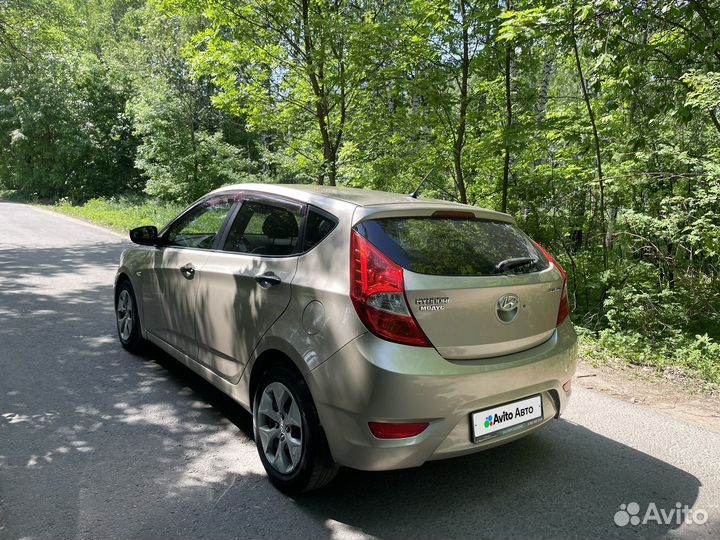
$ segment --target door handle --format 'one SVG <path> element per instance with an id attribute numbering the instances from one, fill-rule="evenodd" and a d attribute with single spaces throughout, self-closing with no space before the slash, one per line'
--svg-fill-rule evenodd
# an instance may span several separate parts
<path id="1" fill-rule="evenodd" d="M 179 268 L 180 271 L 183 276 L 184 277 L 189 280 L 194 278 L 195 273 L 195 269 L 193 265 L 189 263 Z"/>
<path id="2" fill-rule="evenodd" d="M 262 287 L 266 289 L 280 284 L 282 280 L 277 276 L 273 274 L 263 274 L 255 277 L 256 282 Z"/>

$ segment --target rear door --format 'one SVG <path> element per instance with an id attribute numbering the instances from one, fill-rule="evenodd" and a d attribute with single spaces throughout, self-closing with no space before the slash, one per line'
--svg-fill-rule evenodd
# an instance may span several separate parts
<path id="1" fill-rule="evenodd" d="M 250 355 L 261 338 L 289 304 L 291 292 L 291 282 L 297 270 L 301 225 L 305 208 L 302 204 L 280 198 L 248 194 L 234 217 L 222 243 L 222 250 L 210 254 L 201 270 L 195 320 L 199 348 L 198 361 L 225 378 L 234 381 L 239 378 Z"/>
<path id="2" fill-rule="evenodd" d="M 440 353 L 448 359 L 469 359 L 503 355 L 524 350 L 543 343 L 552 335 L 555 329 L 563 282 L 562 275 L 544 256 L 531 240 L 512 223 L 496 219 L 483 219 L 472 215 L 438 212 L 434 215 L 380 218 L 363 221 L 355 227 L 358 231 L 396 263 L 404 268 L 404 280 L 408 304 L 424 333 Z"/>
<path id="3" fill-rule="evenodd" d="M 145 324 L 148 331 L 181 352 L 193 358 L 197 355 L 197 345 L 195 333 L 195 313 L 200 271 L 217 240 L 217 236 L 235 204 L 234 195 L 218 195 L 202 201 L 182 215 L 170 225 L 163 235 L 165 244 L 154 251 L 152 270 L 142 278 L 150 282 L 143 289 L 143 302 L 145 313 Z"/>

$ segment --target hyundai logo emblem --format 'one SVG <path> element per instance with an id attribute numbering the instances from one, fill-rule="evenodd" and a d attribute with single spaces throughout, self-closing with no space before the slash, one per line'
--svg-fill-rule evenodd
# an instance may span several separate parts
<path id="1" fill-rule="evenodd" d="M 496 314 L 499 320 L 504 323 L 509 323 L 515 320 L 517 316 L 520 301 L 517 295 L 510 293 L 502 296 L 497 300 L 496 307 L 497 307 Z"/>

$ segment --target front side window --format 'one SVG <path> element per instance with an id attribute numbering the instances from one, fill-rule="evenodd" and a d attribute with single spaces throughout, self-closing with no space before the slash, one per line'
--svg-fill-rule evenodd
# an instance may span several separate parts
<path id="1" fill-rule="evenodd" d="M 301 218 L 300 210 L 263 202 L 248 201 L 244 202 L 231 227 L 223 249 L 232 252 L 273 256 L 282 256 L 297 253 Z"/>
<path id="2" fill-rule="evenodd" d="M 232 198 L 226 196 L 211 199 L 200 204 L 177 221 L 171 226 L 167 234 L 167 241 L 169 245 L 205 249 L 211 249 L 217 235 L 234 204 Z"/>

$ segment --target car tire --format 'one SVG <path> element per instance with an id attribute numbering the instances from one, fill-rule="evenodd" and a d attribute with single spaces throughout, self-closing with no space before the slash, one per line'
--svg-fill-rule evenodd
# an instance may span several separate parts
<path id="1" fill-rule="evenodd" d="M 138 354 L 144 349 L 146 342 L 142 337 L 136 299 L 132 286 L 129 281 L 125 280 L 118 285 L 115 300 L 115 309 L 118 337 L 123 348 L 134 354 Z"/>
<path id="2" fill-rule="evenodd" d="M 325 436 L 320 425 L 318 415 L 306 383 L 296 372 L 284 366 L 274 366 L 263 374 L 255 392 L 253 408 L 253 429 L 257 449 L 266 472 L 273 485 L 286 494 L 297 494 L 318 489 L 331 481 L 340 468 L 332 459 Z"/>

